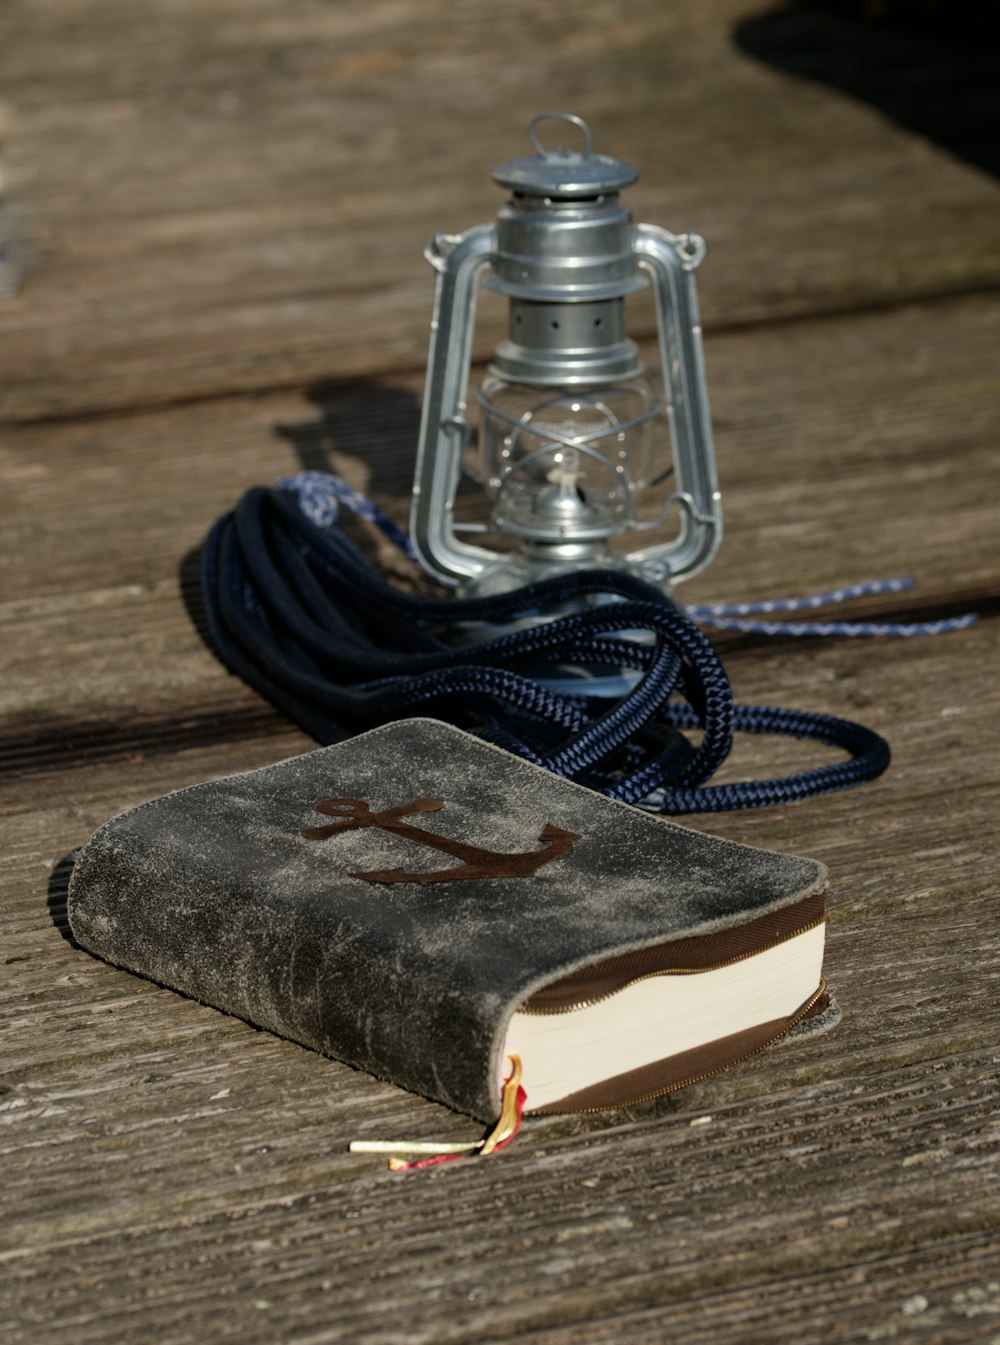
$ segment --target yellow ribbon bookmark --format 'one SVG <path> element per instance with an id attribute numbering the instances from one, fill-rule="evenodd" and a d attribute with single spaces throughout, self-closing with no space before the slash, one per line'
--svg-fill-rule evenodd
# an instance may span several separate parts
<path id="1" fill-rule="evenodd" d="M 366 1153 L 391 1154 L 388 1165 L 392 1171 L 414 1170 L 458 1158 L 488 1155 L 508 1145 L 519 1131 L 524 1107 L 527 1099 L 521 1084 L 522 1067 L 519 1056 L 509 1057 L 511 1071 L 503 1086 L 500 1117 L 492 1131 L 482 1140 L 466 1143 L 443 1143 L 423 1141 L 352 1141 L 348 1150 L 353 1153 Z M 409 1161 L 397 1156 L 404 1154 L 425 1156 L 415 1161 Z"/>

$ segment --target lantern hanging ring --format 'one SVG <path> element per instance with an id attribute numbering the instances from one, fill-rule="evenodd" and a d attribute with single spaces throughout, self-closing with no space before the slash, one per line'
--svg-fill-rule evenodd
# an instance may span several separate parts
<path id="1" fill-rule="evenodd" d="M 583 157 L 589 158 L 592 153 L 593 144 L 591 131 L 589 125 L 580 117 L 574 114 L 562 112 L 546 112 L 535 115 L 529 126 L 529 137 L 539 156 L 544 158 L 552 152 L 545 149 L 538 136 L 536 128 L 544 122 L 549 121 L 563 121 L 576 126 L 582 131 L 584 138 L 584 144 Z"/>

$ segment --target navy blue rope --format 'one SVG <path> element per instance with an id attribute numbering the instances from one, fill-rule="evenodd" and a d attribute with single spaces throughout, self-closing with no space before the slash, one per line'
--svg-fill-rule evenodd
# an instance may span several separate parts
<path id="1" fill-rule="evenodd" d="M 764 706 L 735 706 L 723 666 L 705 635 L 660 592 L 629 574 L 602 570 L 578 572 L 486 599 L 434 599 L 401 592 L 375 573 L 338 527 L 312 522 L 291 491 L 256 488 L 213 528 L 202 549 L 202 587 L 211 639 L 224 662 L 322 743 L 410 714 L 433 714 L 616 799 L 675 814 L 768 806 L 860 783 L 886 769 L 889 748 L 878 734 L 843 719 Z M 723 785 L 705 785 L 728 754 L 734 732 L 792 734 L 843 748 L 850 759 L 783 779 Z M 633 670 L 636 686 L 611 705 L 586 694 L 555 693 L 537 681 L 532 669 L 561 660 L 609 671 Z M 464 623 L 499 627 L 541 610 L 566 614 L 461 649 L 436 637 L 434 629 Z M 700 745 L 689 745 L 680 729 L 700 729 Z M 649 631 L 649 642 L 623 637 L 622 631 Z"/>
<path id="2" fill-rule="evenodd" d="M 737 705 L 717 654 L 701 631 L 656 589 L 625 572 L 579 571 L 495 597 L 476 599 L 422 597 L 401 592 L 376 573 L 332 519 L 311 522 L 292 491 L 256 488 L 213 527 L 202 549 L 202 585 L 210 637 L 222 661 L 324 744 L 395 718 L 424 713 L 449 720 L 526 758 L 615 798 L 673 814 L 746 808 L 786 802 L 871 779 L 889 764 L 889 748 L 878 735 L 859 725 L 820 714 Z M 811 738 L 846 750 L 850 759 L 783 779 L 714 786 L 705 783 L 727 757 L 735 730 Z M 601 670 L 632 670 L 636 685 L 616 702 L 575 694 L 550 690 L 532 672 L 560 660 Z M 496 628 L 543 610 L 565 614 L 459 649 L 434 632 L 467 623 Z M 648 631 L 647 643 L 622 636 L 622 631 Z M 679 730 L 700 730 L 696 747 Z"/>

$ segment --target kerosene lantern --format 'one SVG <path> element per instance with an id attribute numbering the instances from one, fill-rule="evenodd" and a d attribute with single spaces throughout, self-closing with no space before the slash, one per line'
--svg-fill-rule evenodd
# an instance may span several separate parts
<path id="1" fill-rule="evenodd" d="M 583 119 L 563 112 L 536 116 L 528 130 L 535 152 L 497 167 L 492 178 L 512 192 L 493 225 L 477 226 L 459 235 L 436 234 L 425 254 L 438 273 L 411 519 L 411 536 L 422 565 L 434 576 L 472 596 L 500 592 L 575 567 L 625 567 L 666 589 L 707 565 L 721 541 L 721 514 L 705 382 L 694 272 L 706 252 L 702 238 L 635 222 L 618 193 L 639 177 L 632 165 L 592 151 L 591 132 Z M 479 424 L 467 415 L 469 372 L 478 284 L 482 281 L 509 299 L 509 336 L 498 345 L 483 383 L 474 391 Z M 655 302 L 664 394 L 661 400 L 647 376 L 636 343 L 625 335 L 625 299 L 651 282 Z M 490 524 L 456 523 L 454 499 L 463 467 L 493 501 Z M 549 122 L 572 123 L 583 136 L 583 149 L 544 148 L 538 128 Z M 673 538 L 628 551 L 631 534 L 668 531 L 676 519 Z M 479 542 L 504 535 L 515 543 L 496 549 L 459 539 L 460 532 L 480 534 Z"/>

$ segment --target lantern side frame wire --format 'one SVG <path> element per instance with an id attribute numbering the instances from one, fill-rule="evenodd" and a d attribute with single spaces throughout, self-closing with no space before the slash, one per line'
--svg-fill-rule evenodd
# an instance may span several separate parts
<path id="1" fill-rule="evenodd" d="M 703 569 L 716 553 L 722 536 L 721 498 L 718 487 L 707 402 L 700 319 L 693 274 L 705 254 L 704 241 L 696 234 L 675 235 L 653 224 L 632 225 L 632 245 L 637 267 L 649 274 L 656 306 L 664 395 L 663 406 L 678 490 L 667 499 L 663 517 L 634 528 L 637 532 L 660 526 L 674 501 L 679 505 L 679 531 L 676 539 L 625 554 L 621 559 L 648 579 L 668 586 Z M 422 567 L 444 583 L 474 591 L 489 572 L 509 563 L 505 554 L 459 541 L 453 521 L 453 507 L 470 428 L 466 415 L 473 332 L 479 279 L 496 259 L 496 229 L 492 226 L 477 226 L 458 235 L 436 234 L 425 253 L 437 272 L 428 365 L 411 514 L 411 536 Z M 462 527 L 462 531 L 491 533 L 500 529 Z"/>

